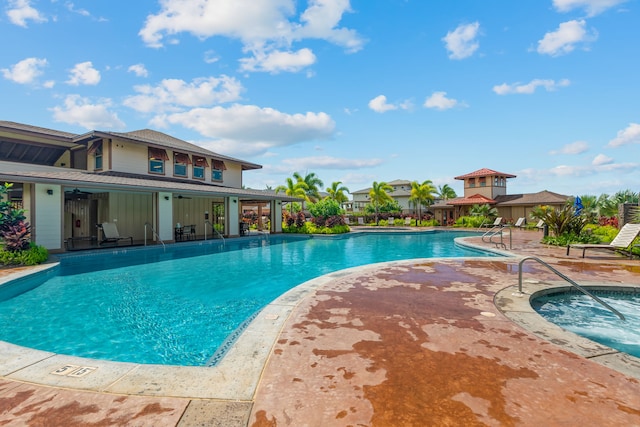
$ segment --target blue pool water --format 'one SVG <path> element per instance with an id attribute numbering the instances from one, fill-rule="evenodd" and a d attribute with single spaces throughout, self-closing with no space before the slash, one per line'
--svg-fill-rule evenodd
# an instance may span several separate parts
<path id="1" fill-rule="evenodd" d="M 640 293 L 636 293 L 617 291 L 590 291 L 624 315 L 627 320 L 623 321 L 610 311 L 591 298 L 581 293 L 569 292 L 556 293 L 536 298 L 532 303 L 533 308 L 546 319 L 565 329 L 609 347 L 640 358 Z"/>
<path id="2" fill-rule="evenodd" d="M 223 245 L 219 241 L 180 245 L 163 250 L 159 247 L 121 250 L 113 254 L 105 252 L 62 257 L 58 273 L 33 289 L 18 295 L 0 291 L 0 340 L 42 350 L 85 357 L 140 363 L 179 365 L 205 365 L 229 335 L 267 304 L 291 288 L 309 279 L 337 270 L 370 263 L 412 258 L 486 256 L 492 255 L 455 246 L 453 238 L 469 234 L 454 232 L 432 232 L 434 233 L 366 234 L 341 239 L 313 238 L 282 235 L 259 239 L 235 239 Z"/>

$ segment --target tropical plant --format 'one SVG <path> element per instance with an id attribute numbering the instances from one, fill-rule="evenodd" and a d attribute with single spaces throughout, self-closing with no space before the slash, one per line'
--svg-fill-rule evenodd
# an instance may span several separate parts
<path id="1" fill-rule="evenodd" d="M 419 226 L 419 221 L 422 217 L 421 207 L 424 206 L 428 208 L 434 200 L 434 193 L 436 193 L 436 190 L 431 180 L 427 180 L 422 183 L 418 183 L 416 180 L 411 183 L 411 189 L 410 196 L 409 200 L 417 207 L 418 211 L 418 224 Z"/>
<path id="2" fill-rule="evenodd" d="M 310 202 L 315 203 L 320 197 L 319 192 L 319 188 L 323 186 L 323 182 L 314 172 L 306 174 L 303 178 L 298 172 L 294 172 L 293 177 L 300 183 L 304 183 L 305 189 L 306 200 Z"/>
<path id="3" fill-rule="evenodd" d="M 335 225 L 343 225 L 344 223 L 343 211 L 340 206 L 340 204 L 335 200 L 329 199 L 325 199 L 309 205 L 309 211 L 313 218 L 314 223 L 320 226 L 324 226 L 328 223 Z"/>
<path id="4" fill-rule="evenodd" d="M 390 202 L 394 200 L 388 193 L 394 191 L 392 186 L 385 182 L 379 182 L 374 181 L 371 188 L 369 192 L 369 197 L 372 205 L 373 205 L 375 213 L 375 221 L 377 225 L 379 222 L 379 217 L 378 217 L 380 205 L 386 202 Z"/>
<path id="5" fill-rule="evenodd" d="M 9 191 L 14 184 L 6 183 L 0 187 L 0 238 L 6 251 L 14 252 L 28 249 L 30 244 L 30 226 L 26 219 L 23 209 L 16 209 L 8 197 Z"/>
<path id="6" fill-rule="evenodd" d="M 337 201 L 339 203 L 347 202 L 349 200 L 345 193 L 349 193 L 349 189 L 347 187 L 343 186 L 341 180 L 336 182 L 332 182 L 331 187 L 325 189 L 328 194 L 327 198 Z"/>
<path id="7" fill-rule="evenodd" d="M 444 184 L 438 187 L 437 196 L 439 198 L 446 201 L 447 200 L 452 199 L 457 197 L 457 195 L 454 189 L 447 184 Z"/>
<path id="8" fill-rule="evenodd" d="M 281 185 L 275 188 L 276 193 L 284 192 L 287 196 L 305 199 L 308 188 L 307 184 L 302 181 L 295 181 L 291 178 L 286 178 L 286 185 Z M 292 213 L 294 208 L 295 207 L 293 203 L 291 203 L 290 209 Z"/>
<path id="9" fill-rule="evenodd" d="M 601 194 L 597 199 L 597 208 L 599 217 L 613 217 L 617 215 L 618 211 L 618 206 L 616 202 L 612 197 L 607 194 Z"/>
<path id="10" fill-rule="evenodd" d="M 469 211 L 470 216 L 483 217 L 484 219 L 491 220 L 497 218 L 498 212 L 496 208 L 492 207 L 488 204 L 473 204 Z"/>
<path id="11" fill-rule="evenodd" d="M 619 191 L 612 196 L 613 200 L 616 205 L 627 203 L 638 203 L 639 199 L 639 194 L 634 192 L 629 189 L 625 190 Z"/>
<path id="12" fill-rule="evenodd" d="M 586 219 L 588 223 L 597 223 L 600 216 L 598 206 L 598 197 L 591 195 L 580 195 L 581 202 L 583 207 L 580 214 Z"/>
<path id="13" fill-rule="evenodd" d="M 576 236 L 579 236 L 582 230 L 587 223 L 585 217 L 576 214 L 574 207 L 572 202 L 567 202 L 562 208 L 558 209 L 548 206 L 537 206 L 532 209 L 531 216 L 535 219 L 542 220 L 548 226 L 550 231 L 557 237 L 567 234 Z"/>

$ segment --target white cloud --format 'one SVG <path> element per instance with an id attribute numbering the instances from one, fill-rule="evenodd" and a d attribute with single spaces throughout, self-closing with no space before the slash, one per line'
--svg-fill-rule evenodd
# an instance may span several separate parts
<path id="1" fill-rule="evenodd" d="M 164 38 L 186 32 L 202 39 L 217 36 L 239 39 L 243 43 L 245 52 L 251 52 L 254 56 L 248 65 L 245 58 L 244 66 L 251 71 L 273 71 L 273 66 L 284 60 L 286 71 L 297 71 L 305 64 L 310 64 L 311 55 L 304 50 L 299 50 L 295 55 L 288 51 L 293 42 L 308 39 L 321 39 L 345 48 L 348 52 L 355 52 L 362 48 L 364 42 L 355 31 L 338 26 L 343 15 L 350 11 L 349 0 L 308 0 L 308 7 L 300 16 L 300 22 L 295 22 L 297 1 L 289 0 L 163 0 L 161 10 L 156 14 L 149 15 L 139 35 L 148 46 L 157 48 L 163 46 Z M 273 61 L 264 65 L 260 63 L 261 59 Z M 280 51 L 289 55 L 279 56 L 273 54 Z"/>
<path id="2" fill-rule="evenodd" d="M 307 157 L 283 159 L 278 166 L 272 166 L 271 168 L 274 173 L 286 173 L 301 170 L 332 169 L 346 169 L 351 170 L 374 167 L 383 163 L 383 159 L 355 159 L 339 158 L 328 156 L 318 156 L 314 157 Z"/>
<path id="3" fill-rule="evenodd" d="M 43 68 L 49 64 L 46 59 L 31 57 L 33 58 L 27 58 L 15 64 L 9 69 L 1 69 L 3 76 L 7 79 L 20 84 L 29 84 L 34 82 L 38 76 L 43 74 Z"/>
<path id="4" fill-rule="evenodd" d="M 557 30 L 553 32 L 546 33 L 542 39 L 538 41 L 537 53 L 554 56 L 558 56 L 572 52 L 578 43 L 587 43 L 597 40 L 597 32 L 594 31 L 589 35 L 586 30 L 586 21 L 582 20 L 572 20 L 560 24 Z"/>
<path id="5" fill-rule="evenodd" d="M 123 129 L 126 125 L 118 118 L 117 114 L 109 111 L 112 104 L 111 99 L 103 99 L 96 103 L 92 103 L 88 98 L 84 98 L 79 95 L 68 95 L 65 99 L 63 105 L 54 107 L 51 110 L 56 121 L 74 125 L 78 125 L 88 129 L 100 129 L 108 128 Z"/>
<path id="6" fill-rule="evenodd" d="M 449 54 L 449 59 L 463 59 L 472 55 L 479 48 L 479 44 L 476 38 L 479 32 L 480 24 L 476 22 L 471 24 L 460 25 L 453 31 L 448 32 L 446 36 L 442 39 Z"/>
<path id="7" fill-rule="evenodd" d="M 214 63 L 220 60 L 219 59 L 219 58 L 213 50 L 209 50 L 204 53 L 204 62 L 210 64 Z"/>
<path id="8" fill-rule="evenodd" d="M 136 76 L 141 77 L 147 77 L 148 75 L 148 71 L 144 65 L 145 64 L 138 63 L 140 64 L 135 64 L 130 66 L 128 69 L 129 72 L 133 72 Z"/>
<path id="9" fill-rule="evenodd" d="M 95 85 L 99 83 L 101 79 L 100 72 L 93 67 L 92 62 L 89 61 L 85 62 L 76 64 L 72 70 L 71 70 L 69 78 L 66 82 L 67 84 L 75 86 L 84 85 Z"/>
<path id="10" fill-rule="evenodd" d="M 549 153 L 553 155 L 560 154 L 565 154 L 574 155 L 583 153 L 588 151 L 589 147 L 587 143 L 583 141 L 578 141 L 564 145 L 560 150 L 553 150 Z"/>
<path id="11" fill-rule="evenodd" d="M 385 95 L 380 95 L 376 97 L 369 101 L 368 105 L 370 109 L 376 112 L 381 113 L 392 110 L 396 110 L 398 108 L 395 106 L 387 103 L 387 99 Z"/>
<path id="12" fill-rule="evenodd" d="M 454 107 L 458 105 L 458 101 L 454 99 L 446 97 L 446 92 L 442 91 L 437 91 L 439 92 L 434 92 L 431 96 L 426 99 L 424 103 L 424 107 L 436 109 L 441 110 L 446 110 Z"/>
<path id="13" fill-rule="evenodd" d="M 554 7 L 560 12 L 568 12 L 577 9 L 585 9 L 589 17 L 591 17 L 601 13 L 608 9 L 623 3 L 628 0 L 553 0 Z"/>
<path id="14" fill-rule="evenodd" d="M 241 71 L 264 71 L 276 74 L 281 71 L 296 72 L 308 67 L 316 62 L 316 57 L 310 49 L 304 48 L 295 52 L 287 51 L 274 51 L 267 53 L 263 51 L 259 51 L 255 52 L 253 57 L 240 59 L 241 67 Z"/>
<path id="15" fill-rule="evenodd" d="M 76 9 L 74 3 L 68 1 L 65 5 L 70 12 L 76 13 L 82 16 L 89 17 L 91 16 L 90 12 L 85 9 L 79 8 L 81 9 Z"/>
<path id="16" fill-rule="evenodd" d="M 219 77 L 197 78 L 189 83 L 179 79 L 164 79 L 157 86 L 147 85 L 141 85 L 133 87 L 139 94 L 125 99 L 123 104 L 137 111 L 147 113 L 161 113 L 165 111 L 180 112 L 185 106 L 189 108 L 207 106 L 216 104 L 236 101 L 240 98 L 240 94 L 244 89 L 240 82 L 234 78 L 223 75 Z"/>
<path id="17" fill-rule="evenodd" d="M 617 147 L 629 144 L 640 144 L 640 124 L 636 123 L 630 123 L 628 127 L 622 130 L 617 133 L 617 137 L 611 140 L 608 144 L 609 147 Z"/>
<path id="18" fill-rule="evenodd" d="M 600 166 L 612 164 L 614 160 L 610 157 L 607 156 L 603 154 L 599 154 L 592 160 L 592 165 L 596 166 Z"/>
<path id="19" fill-rule="evenodd" d="M 327 113 L 286 114 L 271 108 L 261 108 L 257 106 L 235 104 L 228 108 L 218 107 L 208 108 L 198 108 L 185 112 L 156 117 L 154 124 L 160 126 L 164 124 L 178 124 L 198 132 L 202 135 L 215 141 L 201 144 L 214 151 L 224 153 L 239 155 L 255 155 L 264 153 L 275 147 L 282 147 L 315 140 L 326 140 L 333 136 L 335 129 L 335 123 Z"/>
<path id="20" fill-rule="evenodd" d="M 9 6 L 6 13 L 10 21 L 14 24 L 23 27 L 27 28 L 27 21 L 32 21 L 38 23 L 46 22 L 48 20 L 39 11 L 31 6 L 31 0 L 9 0 Z"/>
<path id="21" fill-rule="evenodd" d="M 493 91 L 498 95 L 517 94 L 533 94 L 538 87 L 542 87 L 548 91 L 553 91 L 560 87 L 565 87 L 570 85 L 570 81 L 567 79 L 563 79 L 559 81 L 552 80 L 535 79 L 530 82 L 525 84 L 516 83 L 510 84 L 504 83 L 493 87 Z"/>

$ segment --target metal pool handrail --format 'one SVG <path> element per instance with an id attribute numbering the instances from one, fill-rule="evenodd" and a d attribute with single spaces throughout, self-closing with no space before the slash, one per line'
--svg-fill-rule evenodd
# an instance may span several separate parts
<path id="1" fill-rule="evenodd" d="M 618 316 L 621 320 L 626 321 L 624 315 L 604 301 L 584 288 L 568 277 L 537 257 L 530 256 L 522 259 L 519 263 L 519 268 L 518 277 L 519 285 L 518 289 L 521 294 L 522 292 L 522 266 L 525 261 L 529 260 L 533 260 L 547 267 L 551 271 L 569 283 L 581 292 L 586 295 L 592 298 Z"/>
<path id="2" fill-rule="evenodd" d="M 214 226 L 210 221 L 206 220 L 204 224 L 205 224 L 204 230 L 204 240 L 208 239 L 207 238 L 207 232 L 206 234 L 207 227 L 207 223 L 212 229 L 214 234 L 218 234 L 218 235 L 222 240 L 223 244 L 225 244 L 225 239 L 222 235 Z"/>
<path id="3" fill-rule="evenodd" d="M 147 246 L 147 227 L 151 228 L 152 233 L 158 240 L 163 246 L 163 250 L 167 250 L 165 244 L 156 231 L 152 225 L 148 222 L 146 222 L 144 226 L 144 245 Z"/>

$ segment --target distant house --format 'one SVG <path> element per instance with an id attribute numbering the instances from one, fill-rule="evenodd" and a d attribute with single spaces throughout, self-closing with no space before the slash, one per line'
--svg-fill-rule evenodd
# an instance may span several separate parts
<path id="1" fill-rule="evenodd" d="M 562 207 L 570 197 L 545 190 L 537 193 L 507 195 L 507 180 L 517 176 L 484 168 L 467 174 L 455 177 L 455 179 L 464 181 L 464 196 L 453 199 L 439 201 L 430 207 L 434 214 L 436 219 L 444 223 L 451 224 L 459 217 L 469 215 L 469 211 L 472 206 L 487 204 L 497 209 L 498 215 L 508 221 L 514 221 L 518 218 L 523 217 L 530 221 L 530 213 L 535 206 L 546 205 L 558 208 Z"/>
<path id="2" fill-rule="evenodd" d="M 8 198 L 17 206 L 23 207 L 32 226 L 32 240 L 53 251 L 62 251 L 72 239 L 99 239 L 97 225 L 106 222 L 116 223 L 120 234 L 133 237 L 134 241 L 172 241 L 182 236 L 175 233 L 178 226 L 187 225 L 194 238 L 203 238 L 215 231 L 227 236 L 240 235 L 240 215 L 245 205 L 269 212 L 271 232 L 281 232 L 281 203 L 298 199 L 265 191 L 243 189 L 243 171 L 261 169 L 260 165 L 219 154 L 163 133 L 147 129 L 121 133 L 95 130 L 84 134 L 76 134 L 0 120 L 0 182 L 14 183 Z"/>
<path id="3" fill-rule="evenodd" d="M 393 188 L 393 191 L 388 193 L 402 208 L 404 213 L 409 213 L 415 211 L 409 200 L 411 193 L 411 181 L 405 180 L 395 180 L 387 183 L 389 185 Z M 353 192 L 352 193 L 353 200 L 343 205 L 347 211 L 358 212 L 364 212 L 365 206 L 370 204 L 370 199 L 369 194 L 371 187 Z"/>

